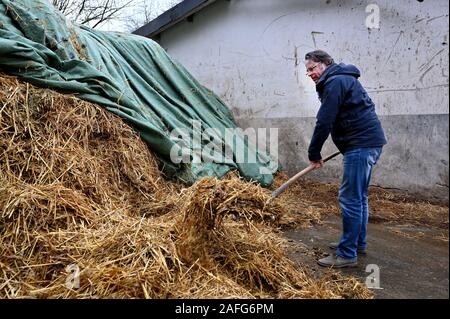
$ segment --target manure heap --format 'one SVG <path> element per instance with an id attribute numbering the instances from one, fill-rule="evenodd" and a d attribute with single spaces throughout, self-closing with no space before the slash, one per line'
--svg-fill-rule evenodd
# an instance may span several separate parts
<path id="1" fill-rule="evenodd" d="M 157 159 L 133 130 L 119 118 L 100 107 L 72 96 L 34 87 L 13 77 L 0 75 L 0 297 L 5 298 L 235 298 L 369 298 L 373 295 L 357 280 L 333 273 L 316 280 L 308 271 L 297 266 L 286 257 L 286 242 L 276 232 L 278 220 L 284 213 L 284 206 L 277 199 L 267 204 L 271 192 L 254 183 L 246 182 L 233 173 L 220 180 L 215 177 L 205 177 L 189 187 L 166 180 L 158 168 Z M 79 270 L 79 285 L 71 286 L 70 275 L 71 266 Z"/>

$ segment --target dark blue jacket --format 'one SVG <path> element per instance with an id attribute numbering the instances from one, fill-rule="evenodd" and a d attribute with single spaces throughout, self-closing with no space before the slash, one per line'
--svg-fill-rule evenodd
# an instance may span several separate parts
<path id="1" fill-rule="evenodd" d="M 316 161 L 321 159 L 321 153 L 322 147 L 331 132 L 332 140 L 342 154 L 351 149 L 361 147 L 381 147 L 387 143 L 381 124 L 375 112 L 375 108 L 374 104 L 358 80 L 360 76 L 360 72 L 354 65 L 347 65 L 342 64 L 333 64 L 328 67 L 321 76 L 316 86 L 321 105 L 317 115 L 317 121 L 308 151 L 309 161 Z"/>

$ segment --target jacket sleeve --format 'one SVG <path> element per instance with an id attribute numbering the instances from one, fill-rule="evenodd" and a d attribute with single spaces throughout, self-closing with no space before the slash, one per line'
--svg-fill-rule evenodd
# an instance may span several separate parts
<path id="1" fill-rule="evenodd" d="M 343 103 L 346 91 L 344 83 L 345 79 L 342 77 L 337 77 L 325 84 L 324 92 L 322 96 L 321 105 L 316 118 L 316 123 L 313 135 L 308 150 L 308 156 L 310 161 L 317 161 L 321 159 L 321 151 L 323 146 L 331 131 L 341 105 Z"/>

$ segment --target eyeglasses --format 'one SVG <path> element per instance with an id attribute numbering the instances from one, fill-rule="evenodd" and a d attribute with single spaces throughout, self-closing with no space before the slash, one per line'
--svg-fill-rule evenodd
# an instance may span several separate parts
<path id="1" fill-rule="evenodd" d="M 306 69 L 307 72 L 306 73 L 307 75 L 312 72 L 313 72 L 313 70 L 321 63 L 319 63 L 315 64 L 315 65 L 311 67 Z"/>

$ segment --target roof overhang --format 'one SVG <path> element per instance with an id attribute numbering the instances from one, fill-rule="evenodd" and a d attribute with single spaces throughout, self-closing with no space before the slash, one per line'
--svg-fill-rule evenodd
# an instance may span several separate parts
<path id="1" fill-rule="evenodd" d="M 153 38 L 163 31 L 167 29 L 197 12 L 217 0 L 184 0 L 172 8 L 166 11 L 156 18 L 143 26 L 132 32 L 134 34 L 144 36 L 149 38 Z"/>

